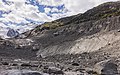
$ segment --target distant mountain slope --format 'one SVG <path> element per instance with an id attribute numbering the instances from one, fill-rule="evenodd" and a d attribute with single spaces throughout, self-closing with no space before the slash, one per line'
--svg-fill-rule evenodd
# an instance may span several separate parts
<path id="1" fill-rule="evenodd" d="M 57 20 L 52 22 L 46 23 L 40 26 L 38 26 L 34 29 L 21 35 L 27 38 L 31 39 L 39 46 L 39 50 L 37 54 L 38 56 L 41 55 L 45 55 L 45 56 L 57 54 L 80 53 L 85 52 L 89 52 L 98 50 L 103 47 L 110 43 L 117 41 L 119 39 L 119 35 L 117 36 L 114 35 L 116 34 L 113 34 L 118 32 L 120 28 L 120 15 L 119 17 L 120 13 L 119 12 L 120 2 L 108 2 L 93 8 L 84 13 L 69 17 L 60 19 Z M 18 36 L 17 38 L 19 38 Z"/>
<path id="2" fill-rule="evenodd" d="M 75 24 L 79 24 L 83 22 L 94 21 L 103 19 L 107 18 L 111 18 L 117 16 L 119 16 L 120 14 L 120 2 L 119 1 L 117 2 L 109 2 L 105 3 L 93 8 L 94 9 L 91 9 L 82 14 L 80 14 L 73 16 L 60 19 L 56 20 L 52 22 L 46 23 L 42 25 L 35 28 L 34 31 L 37 32 L 38 32 L 45 29 L 55 29 L 62 26 L 73 24 L 74 25 Z"/>
<path id="3" fill-rule="evenodd" d="M 120 16 L 119 12 L 120 2 L 107 2 L 109 3 L 105 3 L 87 11 L 85 13 L 72 16 L 66 18 L 62 18 L 54 21 L 43 24 L 39 26 L 38 26 L 32 30 L 24 33 L 12 39 L 8 40 L 9 41 L 13 43 L 12 51 L 13 50 L 26 50 L 26 48 L 29 52 L 33 51 L 33 53 L 37 53 L 37 56 L 49 56 L 59 54 L 77 54 L 85 52 L 90 52 L 97 51 L 102 48 L 109 44 L 110 44 L 120 39 L 119 37 L 120 37 L 119 33 L 120 31 Z M 29 55 L 27 52 L 26 55 Z"/>

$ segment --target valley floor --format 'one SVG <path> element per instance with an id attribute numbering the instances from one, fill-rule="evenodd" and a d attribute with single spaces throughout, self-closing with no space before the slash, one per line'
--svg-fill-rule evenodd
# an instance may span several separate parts
<path id="1" fill-rule="evenodd" d="M 112 50 L 108 52 L 109 51 L 100 50 L 99 51 L 88 53 L 86 52 L 81 54 L 71 55 L 73 54 L 61 55 L 57 55 L 51 56 L 44 58 L 39 58 L 27 60 L 25 59 L 11 58 L 5 57 L 1 59 L 0 63 L 1 67 L 0 65 L 0 71 L 7 70 L 30 70 L 40 72 L 44 75 L 43 73 L 49 74 L 52 75 L 96 75 L 100 74 L 109 75 L 119 75 L 120 67 L 119 69 L 120 63 L 119 65 L 120 61 L 119 56 L 114 55 L 114 53 L 111 55 Z M 102 71 L 103 70 L 105 71 Z"/>

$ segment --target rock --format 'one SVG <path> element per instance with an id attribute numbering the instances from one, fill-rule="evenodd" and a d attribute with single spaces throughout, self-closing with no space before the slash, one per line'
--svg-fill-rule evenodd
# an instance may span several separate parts
<path id="1" fill-rule="evenodd" d="M 7 62 L 1 62 L 3 66 L 4 65 L 9 65 L 9 63 Z"/>
<path id="2" fill-rule="evenodd" d="M 93 74 L 98 75 L 97 72 L 93 71 L 93 69 L 91 68 L 78 68 L 74 71 L 82 73 L 89 75 L 95 75 Z"/>
<path id="3" fill-rule="evenodd" d="M 30 63 L 22 63 L 21 66 L 24 67 L 31 67 Z"/>
<path id="4" fill-rule="evenodd" d="M 77 63 L 72 63 L 72 66 L 79 66 L 79 64 Z"/>
<path id="5" fill-rule="evenodd" d="M 91 70 L 91 71 L 86 72 L 91 75 L 94 75 L 92 74 L 97 75 L 97 72 Z"/>
<path id="6" fill-rule="evenodd" d="M 104 60 L 106 61 L 102 61 L 96 64 L 94 68 L 94 72 L 95 71 L 100 74 L 105 75 L 114 75 L 118 74 L 118 72 L 117 67 L 118 69 L 117 64 L 116 65 L 113 61 L 109 60 Z"/>
<path id="7" fill-rule="evenodd" d="M 83 73 L 85 74 L 78 72 L 71 72 L 67 71 L 69 72 L 65 72 L 65 75 L 89 75 L 87 74 Z"/>
<path id="8" fill-rule="evenodd" d="M 120 32 L 120 30 L 117 31 Z"/>
<path id="9" fill-rule="evenodd" d="M 55 36 L 58 36 L 60 34 L 57 32 L 52 34 Z"/>
<path id="10" fill-rule="evenodd" d="M 23 60 L 20 59 L 14 59 L 15 62 L 19 62 Z"/>
<path id="11" fill-rule="evenodd" d="M 7 70 L 0 72 L 0 75 L 48 75 L 50 74 L 41 73 L 36 71 L 24 70 Z"/>
<path id="12" fill-rule="evenodd" d="M 39 67 L 39 65 L 37 64 L 33 64 L 35 65 L 31 65 L 31 67 Z"/>
<path id="13" fill-rule="evenodd" d="M 32 51 L 38 51 L 40 48 L 38 44 L 36 44 L 32 47 Z"/>
<path id="14" fill-rule="evenodd" d="M 21 49 L 21 46 L 19 45 L 15 45 L 15 49 Z"/>
<path id="15" fill-rule="evenodd" d="M 12 64 L 10 65 L 12 66 L 18 66 L 18 64 L 14 63 Z"/>
<path id="16" fill-rule="evenodd" d="M 43 71 L 44 73 L 53 74 L 59 74 L 63 75 L 64 73 L 61 69 L 54 67 L 49 67 L 48 69 L 44 69 Z"/>
<path id="17" fill-rule="evenodd" d="M 107 63 L 106 63 L 104 68 L 102 70 L 102 74 L 107 74 L 105 75 L 110 74 L 108 75 L 113 74 L 118 74 L 117 67 L 117 65 L 113 63 L 109 62 Z"/>
<path id="18" fill-rule="evenodd" d="M 42 74 L 35 72 L 31 73 L 27 73 L 24 75 L 42 75 Z"/>

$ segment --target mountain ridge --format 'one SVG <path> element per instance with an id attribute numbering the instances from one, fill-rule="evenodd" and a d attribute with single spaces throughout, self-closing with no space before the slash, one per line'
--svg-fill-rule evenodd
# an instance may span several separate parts
<path id="1" fill-rule="evenodd" d="M 71 24 L 71 22 L 75 24 L 77 24 L 88 21 L 90 20 L 90 21 L 94 20 L 92 21 L 97 20 L 98 20 L 102 19 L 107 18 L 118 16 L 119 16 L 120 12 L 119 10 L 120 10 L 118 6 L 120 3 L 120 1 L 116 1 L 118 2 L 108 2 L 100 5 L 96 7 L 94 7 L 94 8 L 89 10 L 84 13 L 83 13 L 76 15 L 68 17 L 63 18 L 50 22 L 40 25 L 42 26 L 38 26 L 34 29 L 40 28 L 41 30 L 44 29 L 42 30 L 47 29 L 54 29 L 58 27 L 64 26 L 65 25 L 69 25 L 70 22 Z M 85 21 L 84 20 L 85 18 Z M 78 23 L 77 22 L 78 20 Z"/>

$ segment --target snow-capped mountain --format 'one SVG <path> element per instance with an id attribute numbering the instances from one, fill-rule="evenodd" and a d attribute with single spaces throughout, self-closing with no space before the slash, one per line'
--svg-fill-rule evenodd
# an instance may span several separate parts
<path id="1" fill-rule="evenodd" d="M 0 27 L 0 36 L 3 38 L 12 38 L 20 34 L 19 33 L 17 30 L 16 30 L 9 28 Z"/>
<path id="2" fill-rule="evenodd" d="M 7 33 L 7 36 L 11 38 L 15 37 L 15 36 L 19 35 L 19 32 L 16 30 L 10 28 Z"/>
<path id="3" fill-rule="evenodd" d="M 3 38 L 11 38 L 16 36 L 20 34 L 30 30 L 36 27 L 38 25 L 36 24 L 31 23 L 29 24 L 28 24 L 17 26 L 10 27 L 5 25 L 0 26 L 0 36 Z M 41 22 L 40 24 L 42 24 Z"/>

